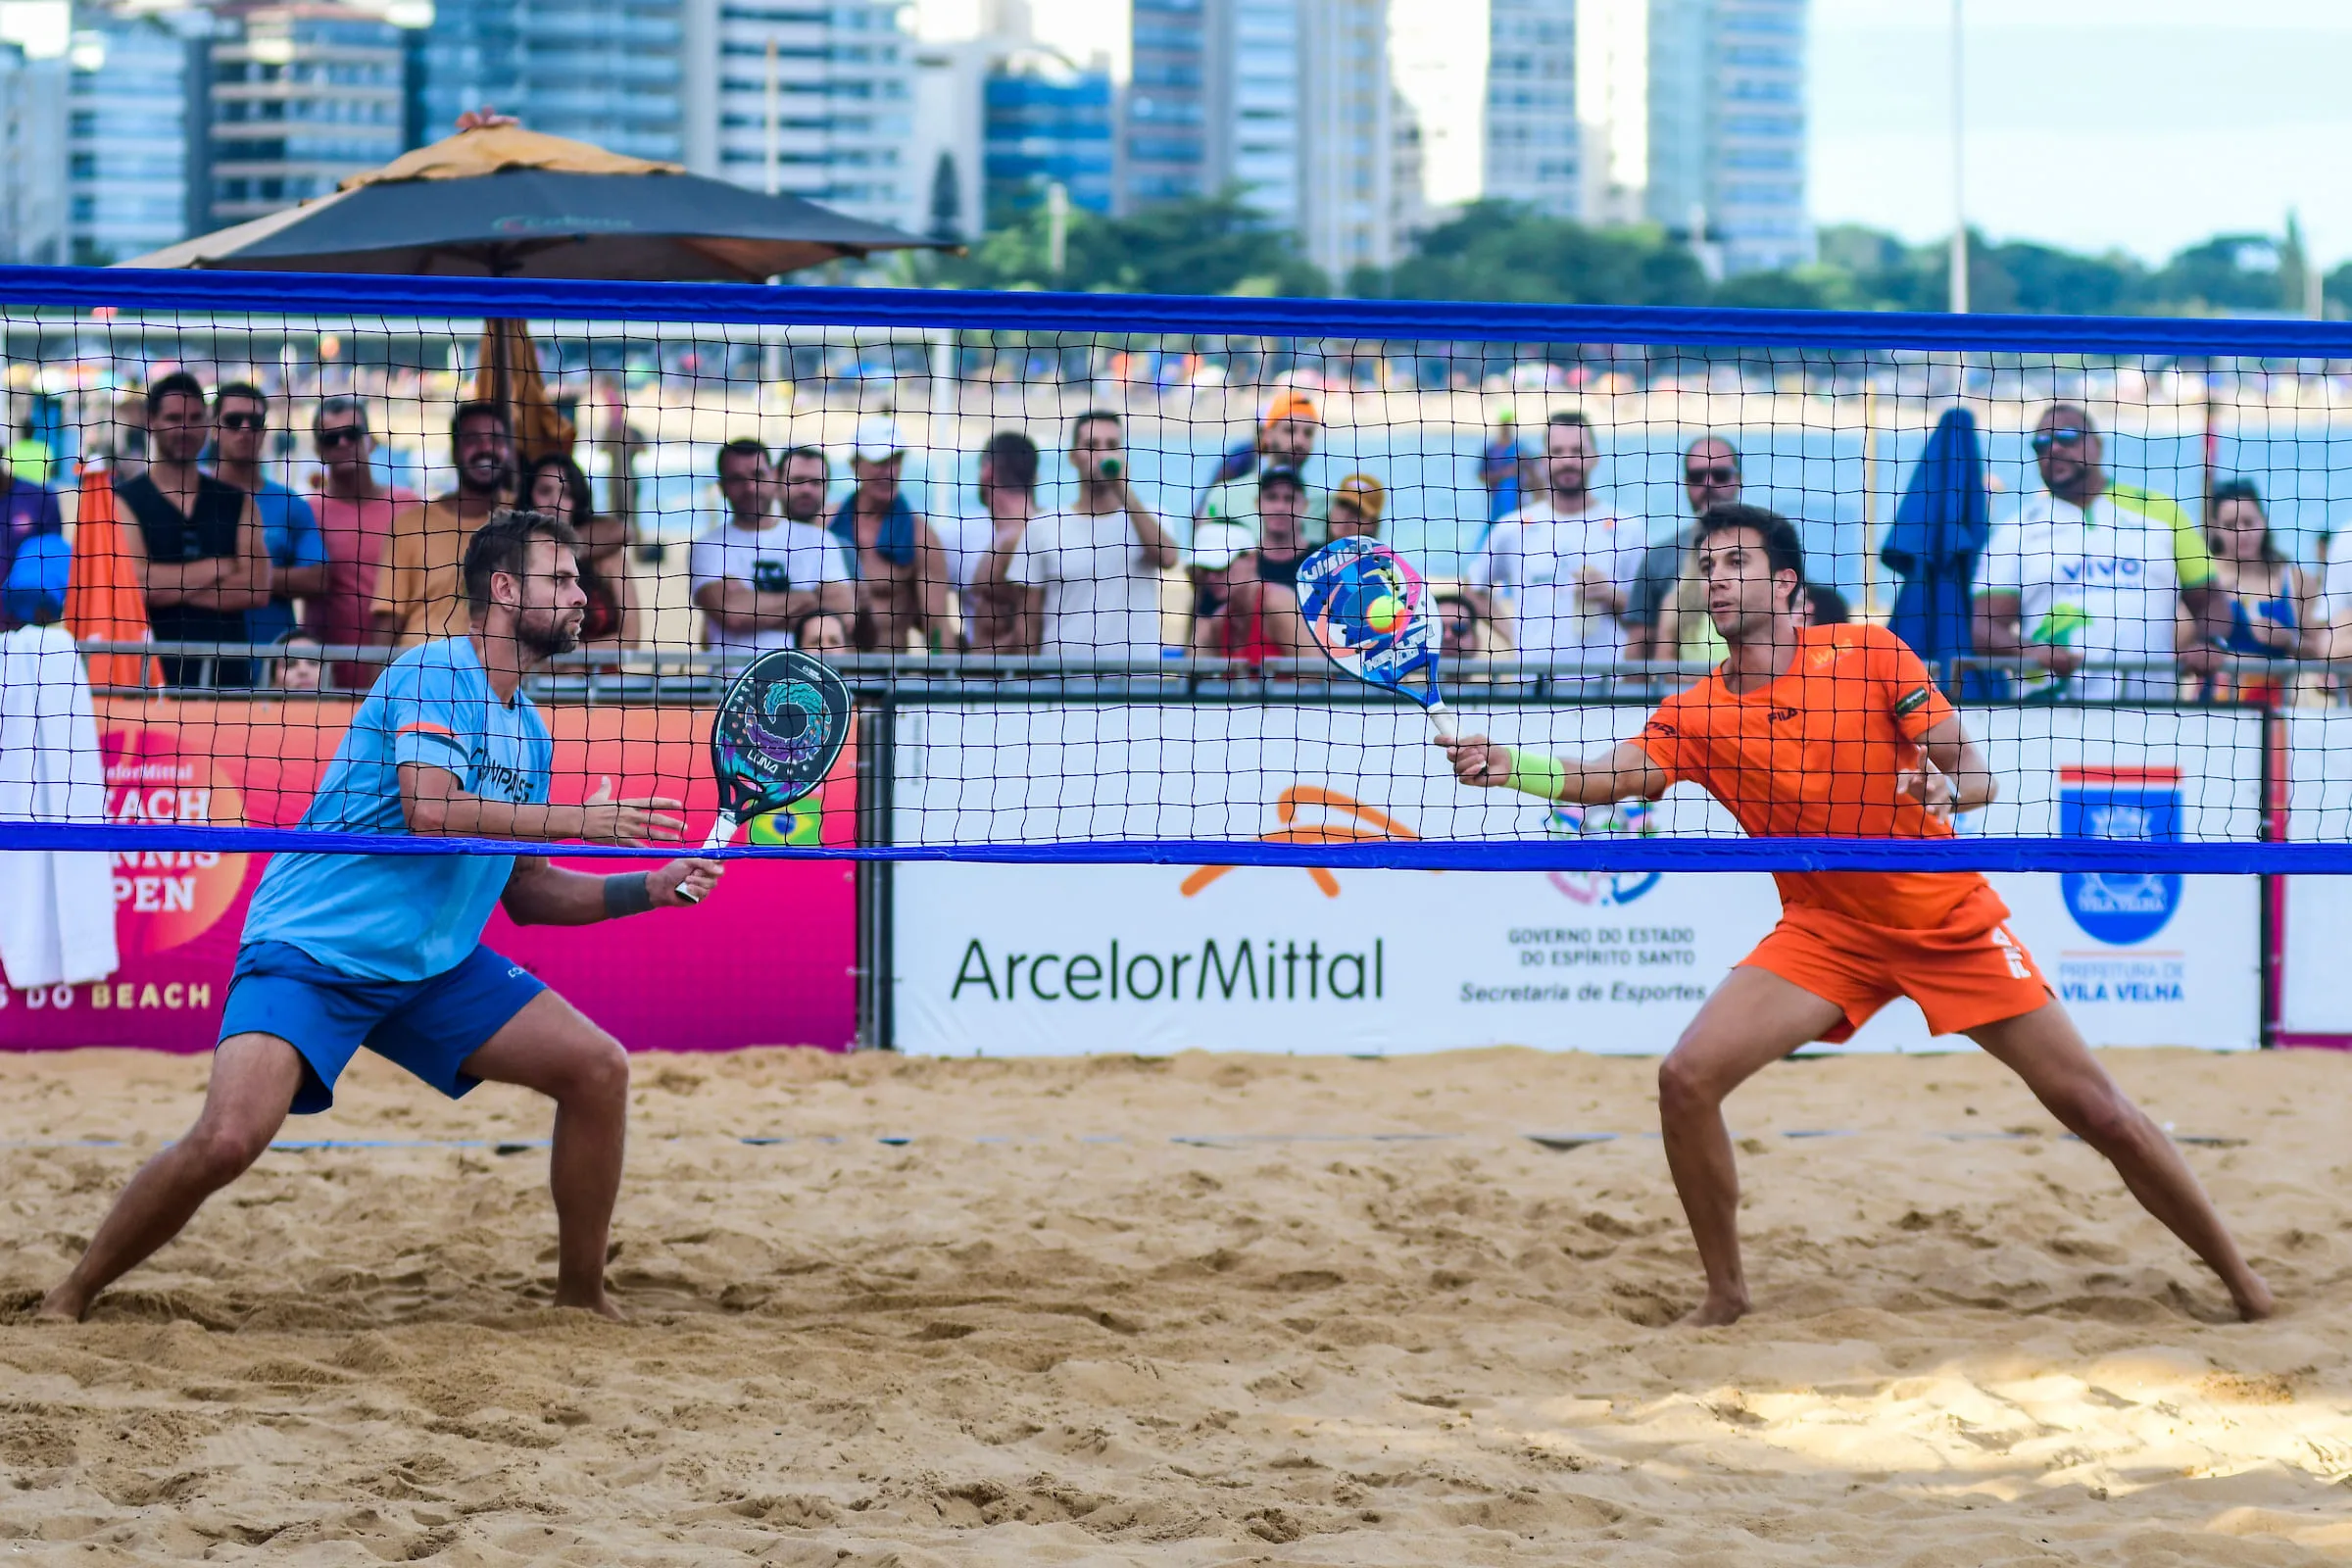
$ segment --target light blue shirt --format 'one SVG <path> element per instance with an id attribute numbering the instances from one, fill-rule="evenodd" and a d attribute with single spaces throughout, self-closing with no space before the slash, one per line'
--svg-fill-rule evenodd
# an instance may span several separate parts
<path id="1" fill-rule="evenodd" d="M 529 697 L 518 691 L 510 703 L 496 698 L 469 638 L 424 642 L 391 662 L 358 710 L 301 827 L 348 833 L 397 835 L 408 833 L 399 781 L 400 764 L 418 763 L 446 769 L 472 795 L 533 805 L 547 801 L 554 751 L 549 733 Z M 504 855 L 345 855 L 278 853 L 265 871 L 245 923 L 244 942 L 287 942 L 322 964 L 362 979 L 415 981 L 444 973 L 471 954 L 511 875 L 515 857 Z"/>
<path id="2" fill-rule="evenodd" d="M 323 535 L 308 501 L 280 482 L 265 479 L 255 498 L 267 552 L 275 569 L 329 565 L 329 560 Z M 256 643 L 273 643 L 293 629 L 296 623 L 293 600 L 277 592 L 268 602 L 246 611 L 247 639 Z"/>

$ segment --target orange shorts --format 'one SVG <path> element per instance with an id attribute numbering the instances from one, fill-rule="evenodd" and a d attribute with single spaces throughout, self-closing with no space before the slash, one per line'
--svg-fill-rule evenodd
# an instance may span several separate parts
<path id="1" fill-rule="evenodd" d="M 1833 1043 L 1845 1040 L 1888 1002 L 1905 995 L 1920 1005 L 1933 1034 L 1955 1034 L 2035 1010 L 2054 995 L 2032 956 L 2004 924 L 2008 912 L 1988 888 L 1972 895 L 1942 926 L 1914 930 L 1872 925 L 1818 906 L 1787 906 L 1778 925 L 1741 963 L 1762 968 L 1840 1007 L 1845 1019 L 1821 1037 Z"/>

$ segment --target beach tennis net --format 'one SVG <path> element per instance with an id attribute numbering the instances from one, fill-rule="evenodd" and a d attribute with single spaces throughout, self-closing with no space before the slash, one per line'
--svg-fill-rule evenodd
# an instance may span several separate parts
<path id="1" fill-rule="evenodd" d="M 582 540 L 581 642 L 525 682 L 555 744 L 550 797 L 676 796 L 698 840 L 716 805 L 704 751 L 716 695 L 751 655 L 795 644 L 838 664 L 858 698 L 858 730 L 833 780 L 803 804 L 755 822 L 733 853 L 1103 859 L 1250 858 L 1500 868 L 1604 865 L 2092 868 L 2107 872 L 2328 868 L 2352 837 L 2352 756 L 2331 625 L 2352 613 L 2352 579 L 2326 550 L 2352 498 L 2352 334 L 2319 323 L 2073 321 L 531 283 L 24 270 L 0 308 L 10 382 L 6 846 L 197 854 L 304 845 L 383 850 L 346 835 L 296 835 L 364 698 L 390 660 L 472 624 L 465 545 L 498 506 L 564 514 Z M 1299 560 L 1348 534 L 1382 544 L 1416 576 L 1444 695 L 1464 727 L 1530 755 L 1592 756 L 1638 737 L 1723 654 L 1693 532 L 1700 514 L 1737 503 L 1793 524 L 1810 649 L 1906 649 L 1852 662 L 1852 704 L 1950 703 L 1998 785 L 1949 843 L 1883 838 L 1860 803 L 1901 760 L 1885 745 L 1774 749 L 1771 726 L 1824 721 L 1761 690 L 1754 775 L 1801 771 L 1828 813 L 1748 836 L 1724 805 L 1688 781 L 1655 800 L 1584 807 L 1457 785 L 1413 704 L 1334 671 L 1308 637 Z"/>

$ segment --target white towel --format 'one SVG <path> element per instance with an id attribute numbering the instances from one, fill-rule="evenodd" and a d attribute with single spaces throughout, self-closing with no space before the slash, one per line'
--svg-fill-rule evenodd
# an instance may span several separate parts
<path id="1" fill-rule="evenodd" d="M 87 674 L 71 633 L 61 625 L 17 628 L 0 639 L 0 819 L 100 823 L 105 821 L 104 769 Z M 43 852 L 0 853 L 0 958 L 9 986 L 25 989 L 93 982 L 111 976 L 119 966 L 111 857 L 103 852 Z"/>

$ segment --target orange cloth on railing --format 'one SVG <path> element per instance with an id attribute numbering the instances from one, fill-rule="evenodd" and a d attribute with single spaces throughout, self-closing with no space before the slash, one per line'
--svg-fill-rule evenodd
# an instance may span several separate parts
<path id="1" fill-rule="evenodd" d="M 138 562 L 119 517 L 111 474 L 103 466 L 82 468 L 70 581 L 63 616 L 75 641 L 145 642 L 152 640 Z M 160 686 L 161 666 L 148 656 L 115 653 L 87 655 L 88 680 L 93 687 Z"/>

